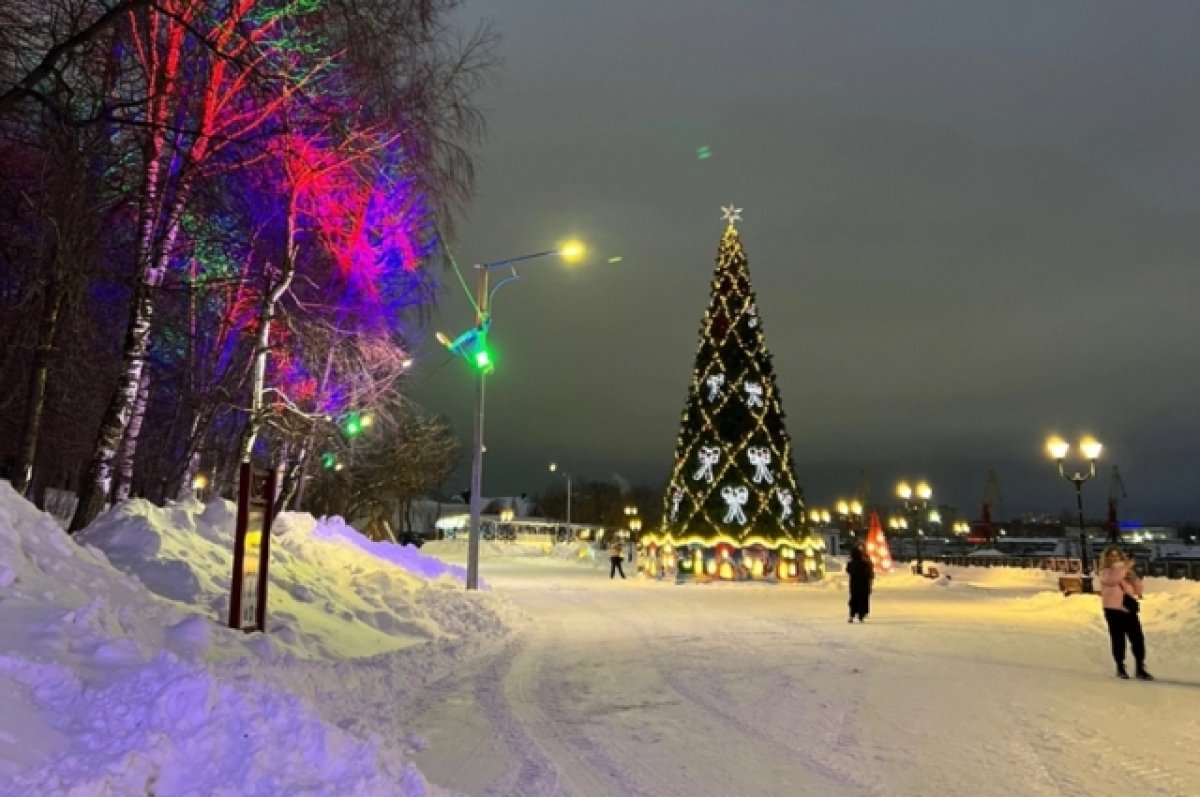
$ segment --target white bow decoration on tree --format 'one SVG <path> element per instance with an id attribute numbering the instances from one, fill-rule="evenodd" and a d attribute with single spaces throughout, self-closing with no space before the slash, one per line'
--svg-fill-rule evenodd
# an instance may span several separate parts
<path id="1" fill-rule="evenodd" d="M 713 467 L 719 462 L 720 454 L 720 449 L 716 446 L 705 446 L 700 449 L 698 456 L 700 465 L 693 476 L 693 480 L 698 480 L 703 479 L 709 483 L 713 483 L 714 477 Z"/>
<path id="2" fill-rule="evenodd" d="M 670 519 L 674 522 L 677 518 L 680 506 L 685 494 L 683 490 L 679 488 L 673 488 L 671 495 L 671 504 Z"/>
<path id="3" fill-rule="evenodd" d="M 746 407 L 764 407 L 763 396 L 763 388 L 760 383 L 748 381 L 744 383 L 744 390 L 746 394 Z"/>
<path id="4" fill-rule="evenodd" d="M 707 377 L 706 383 L 709 390 L 707 399 L 710 403 L 716 401 L 720 396 L 722 388 L 725 382 L 725 377 L 723 373 L 716 373 Z"/>
<path id="5" fill-rule="evenodd" d="M 776 488 L 776 495 L 781 505 L 780 521 L 785 522 L 789 520 L 793 514 L 792 506 L 794 499 L 791 490 L 784 488 Z"/>
<path id="6" fill-rule="evenodd" d="M 772 458 L 770 450 L 766 447 L 759 447 L 747 448 L 747 454 L 750 464 L 755 466 L 756 470 L 752 478 L 753 483 L 773 483 L 773 476 L 767 467 L 770 463 Z"/>
<path id="7" fill-rule="evenodd" d="M 721 496 L 727 504 L 727 511 L 723 522 L 728 523 L 734 522 L 745 525 L 747 519 L 742 507 L 748 502 L 749 492 L 745 486 L 738 487 L 726 487 L 722 489 Z"/>

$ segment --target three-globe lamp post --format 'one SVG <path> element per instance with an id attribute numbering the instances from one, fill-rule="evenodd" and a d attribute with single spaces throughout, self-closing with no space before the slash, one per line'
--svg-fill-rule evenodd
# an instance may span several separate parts
<path id="1" fill-rule="evenodd" d="M 928 507 L 929 500 L 932 496 L 932 490 L 927 482 L 921 481 L 913 488 L 908 482 L 901 482 L 897 485 L 896 492 L 897 496 L 901 501 L 906 514 L 913 518 L 913 526 L 916 537 L 916 545 L 917 561 L 914 572 L 919 575 L 923 574 L 923 561 L 921 516 Z"/>
<path id="2" fill-rule="evenodd" d="M 1064 468 L 1064 461 L 1070 449 L 1070 444 L 1058 437 L 1051 437 L 1046 444 L 1049 454 L 1056 462 L 1060 477 L 1073 484 L 1076 492 L 1081 554 L 1081 588 L 1084 593 L 1093 593 L 1093 580 L 1091 572 L 1090 549 L 1090 542 L 1086 531 L 1082 495 L 1082 485 L 1096 476 L 1096 463 L 1103 448 L 1102 444 L 1089 436 L 1080 441 L 1080 451 L 1088 461 L 1088 473 L 1077 472 L 1068 475 Z"/>
<path id="3" fill-rule="evenodd" d="M 476 264 L 477 280 L 477 293 L 475 298 L 476 320 L 475 326 L 452 340 L 440 332 L 436 338 L 453 353 L 462 356 L 474 367 L 475 375 L 474 436 L 470 496 L 470 521 L 466 589 L 473 590 L 478 589 L 478 579 L 482 478 L 485 378 L 495 369 L 487 342 L 492 320 L 491 307 L 493 297 L 500 287 L 519 278 L 516 269 L 517 263 L 550 256 L 558 256 L 569 262 L 581 259 L 585 250 L 579 242 L 568 242 L 557 248 L 498 261 Z M 492 270 L 508 267 L 512 273 L 493 287 L 489 287 L 489 278 Z"/>
<path id="4" fill-rule="evenodd" d="M 635 506 L 630 505 L 625 507 L 624 512 L 627 519 L 626 523 L 629 531 L 631 540 L 636 541 L 642 525 L 639 515 L 639 509 Z"/>

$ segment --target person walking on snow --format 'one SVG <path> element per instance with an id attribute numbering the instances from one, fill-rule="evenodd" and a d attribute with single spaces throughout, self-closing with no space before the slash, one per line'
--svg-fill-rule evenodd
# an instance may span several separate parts
<path id="1" fill-rule="evenodd" d="M 864 556 L 861 547 L 856 546 L 850 550 L 850 560 L 846 567 L 846 572 L 849 578 L 849 610 L 850 614 L 848 622 L 852 623 L 856 617 L 862 623 L 869 613 L 869 604 L 874 575 L 872 562 Z"/>
<path id="2" fill-rule="evenodd" d="M 1142 583 L 1121 549 L 1114 545 L 1106 547 L 1101 556 L 1100 567 L 1101 600 L 1110 638 L 1112 654 L 1116 664 L 1116 676 L 1123 679 L 1129 678 L 1125 665 L 1126 637 L 1128 638 L 1136 664 L 1136 677 L 1141 680 L 1153 680 L 1152 676 L 1145 668 L 1146 653 L 1144 636 L 1138 614 L 1140 607 L 1138 600 L 1143 594 Z"/>
<path id="3" fill-rule="evenodd" d="M 624 547 L 620 539 L 615 539 L 610 547 L 610 579 L 614 578 L 616 573 L 620 573 L 622 579 L 626 578 L 622 565 L 624 557 Z"/>

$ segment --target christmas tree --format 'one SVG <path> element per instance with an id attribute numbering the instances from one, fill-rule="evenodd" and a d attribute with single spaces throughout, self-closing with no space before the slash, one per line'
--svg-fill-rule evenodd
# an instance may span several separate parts
<path id="1" fill-rule="evenodd" d="M 802 492 L 795 475 L 791 440 L 784 426 L 784 414 L 748 270 L 748 261 L 735 225 L 740 218 L 740 208 L 724 207 L 727 224 L 718 249 L 709 305 L 702 319 L 699 345 L 675 451 L 674 466 L 666 491 L 663 529 L 642 539 L 650 548 L 651 573 L 674 569 L 679 579 L 773 579 L 796 580 L 819 575 L 823 568 L 820 555 L 824 544 L 803 531 Z"/>
<path id="2" fill-rule="evenodd" d="M 890 554 L 890 550 L 877 513 L 873 511 L 870 516 L 868 532 L 865 544 L 865 552 L 871 562 L 876 572 L 890 572 L 893 567 L 893 562 Z"/>

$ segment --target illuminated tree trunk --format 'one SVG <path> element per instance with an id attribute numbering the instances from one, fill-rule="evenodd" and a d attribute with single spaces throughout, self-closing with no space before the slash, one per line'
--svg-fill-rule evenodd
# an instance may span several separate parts
<path id="1" fill-rule="evenodd" d="M 279 302 L 291 285 L 295 271 L 296 253 L 295 242 L 297 207 L 297 191 L 289 187 L 289 203 L 285 235 L 286 243 L 284 265 L 277 281 L 264 298 L 259 320 L 254 356 L 250 411 L 240 447 L 240 462 L 247 463 L 251 461 L 255 442 L 261 428 L 264 416 L 264 398 L 265 382 L 271 343 L 270 337 L 272 325 L 275 319 Z"/>
<path id="2" fill-rule="evenodd" d="M 134 295 L 122 353 L 123 369 L 97 435 L 94 452 L 81 487 L 79 503 L 69 530 L 83 529 L 100 512 L 113 485 L 114 465 L 139 394 L 154 312 L 155 294 L 169 266 L 181 216 L 190 198 L 191 181 L 222 148 L 261 128 L 290 96 L 290 90 L 279 91 L 264 102 L 249 102 L 248 94 L 262 58 L 252 50 L 278 27 L 278 18 L 258 24 L 256 0 L 241 0 L 219 7 L 188 0 L 161 0 L 140 12 L 129 15 L 132 50 L 142 74 L 146 96 L 145 124 Z M 129 443 L 136 450 L 137 434 L 133 434 Z M 199 36 L 205 39 L 202 45 L 192 41 Z M 185 141 L 183 130 L 191 131 Z"/>
<path id="3" fill-rule="evenodd" d="M 146 411 L 150 389 L 150 373 L 143 367 L 130 419 L 117 454 L 116 463 L 115 486 L 113 492 L 114 501 L 123 501 L 130 497 L 132 486 L 135 454 Z"/>

